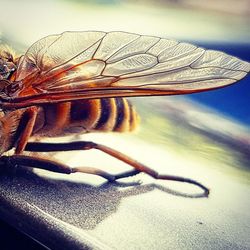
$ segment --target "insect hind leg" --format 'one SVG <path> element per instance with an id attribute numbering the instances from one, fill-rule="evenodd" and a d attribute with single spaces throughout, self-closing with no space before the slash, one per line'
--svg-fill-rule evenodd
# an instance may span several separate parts
<path id="1" fill-rule="evenodd" d="M 1 164 L 2 164 L 9 167 L 18 165 L 20 166 L 38 168 L 48 170 L 53 172 L 66 174 L 70 174 L 78 172 L 88 174 L 97 175 L 109 181 L 115 181 L 121 178 L 123 178 L 135 175 L 139 173 L 139 171 L 135 170 L 128 171 L 120 174 L 115 174 L 113 175 L 107 172 L 97 168 L 91 167 L 78 167 L 72 168 L 67 165 L 51 160 L 32 156 L 20 155 L 13 155 L 11 156 L 2 156 L 0 159 Z"/>
<path id="2" fill-rule="evenodd" d="M 191 179 L 178 176 L 166 175 L 159 174 L 159 173 L 152 169 L 137 161 L 122 153 L 104 145 L 95 143 L 90 141 L 74 141 L 76 142 L 62 143 L 40 143 L 32 142 L 27 144 L 25 149 L 26 151 L 41 152 L 63 151 L 82 150 L 97 149 L 122 161 L 126 163 L 135 168 L 135 173 L 131 172 L 133 175 L 138 172 L 143 172 L 149 175 L 155 179 L 175 181 L 189 183 L 197 186 L 201 188 L 204 192 L 204 196 L 209 196 L 209 189 L 202 184 L 196 181 Z M 126 177 L 131 176 L 128 174 L 123 176 Z M 119 177 L 122 178 L 124 177 Z"/>

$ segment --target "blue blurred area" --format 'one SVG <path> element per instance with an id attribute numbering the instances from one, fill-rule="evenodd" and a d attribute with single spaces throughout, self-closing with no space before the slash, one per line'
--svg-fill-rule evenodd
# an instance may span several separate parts
<path id="1" fill-rule="evenodd" d="M 249 75 L 239 82 L 228 87 L 222 88 L 217 90 L 199 93 L 190 95 L 191 99 L 201 102 L 209 106 L 214 108 L 223 113 L 249 126 L 250 124 L 250 75 Z M 222 44 L 200 43 L 196 43 L 196 44 L 205 48 L 213 49 L 223 51 L 231 55 L 238 57 L 243 60 L 250 62 L 250 44 Z"/>

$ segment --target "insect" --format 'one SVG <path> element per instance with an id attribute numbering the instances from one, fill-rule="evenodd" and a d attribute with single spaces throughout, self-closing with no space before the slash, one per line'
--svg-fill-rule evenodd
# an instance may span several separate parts
<path id="1" fill-rule="evenodd" d="M 53 137 L 97 131 L 131 131 L 136 127 L 138 118 L 135 110 L 124 97 L 137 96 L 153 96 L 186 94 L 214 89 L 229 85 L 245 77 L 250 70 L 250 64 L 239 59 L 221 52 L 200 48 L 193 45 L 172 40 L 123 32 L 65 32 L 61 34 L 48 36 L 34 43 L 23 56 L 17 56 L 7 47 L 2 46 L 0 52 L 0 160 L 3 165 L 19 165 L 40 168 L 67 174 L 79 172 L 98 175 L 111 181 L 130 176 L 143 172 L 157 179 L 187 182 L 200 186 L 207 195 L 210 191 L 202 184 L 194 180 L 176 176 L 163 175 L 123 154 L 109 147 L 89 141 L 77 141 L 61 143 L 29 142 L 31 137 Z M 25 151 L 36 152 L 67 151 L 72 150 L 88 150 L 93 148 L 100 150 L 132 166 L 133 170 L 116 175 L 112 175 L 100 169 L 87 167 L 81 167 L 71 168 L 66 165 L 55 161 L 21 154 Z M 16 152 L 10 156 L 4 154 L 13 148 Z"/>

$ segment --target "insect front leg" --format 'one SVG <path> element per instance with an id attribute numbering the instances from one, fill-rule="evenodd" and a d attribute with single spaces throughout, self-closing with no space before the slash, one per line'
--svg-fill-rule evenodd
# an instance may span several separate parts
<path id="1" fill-rule="evenodd" d="M 16 154 L 21 154 L 24 150 L 33 131 L 33 130 L 37 116 L 37 112 L 38 112 L 36 107 L 33 106 L 28 108 L 27 109 L 24 113 L 22 118 L 23 120 L 23 122 L 22 127 L 24 128 L 22 132 L 20 132 L 19 141 L 18 139 L 17 145 L 15 151 Z"/>
<path id="2" fill-rule="evenodd" d="M 135 168 L 135 171 L 139 172 L 143 172 L 149 175 L 155 179 L 183 182 L 189 183 L 197 186 L 204 190 L 204 194 L 207 196 L 209 193 L 209 189 L 200 183 L 196 181 L 191 179 L 178 176 L 166 175 L 159 174 L 159 173 L 152 169 L 137 161 L 122 153 L 104 145 L 99 144 L 89 141 L 75 141 L 77 142 L 61 143 L 35 143 L 37 142 L 27 144 L 25 149 L 26 151 L 41 152 L 64 151 L 78 150 L 82 150 L 97 149 L 122 161 L 126 163 Z M 128 172 L 124 177 L 130 176 Z M 133 170 L 130 174 L 134 174 Z"/>

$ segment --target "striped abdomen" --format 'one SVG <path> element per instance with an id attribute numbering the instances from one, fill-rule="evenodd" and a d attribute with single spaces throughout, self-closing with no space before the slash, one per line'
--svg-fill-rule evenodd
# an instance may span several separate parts
<path id="1" fill-rule="evenodd" d="M 138 116 L 133 107 L 126 99 L 122 98 L 101 98 L 103 99 L 83 100 L 68 102 L 58 104 L 48 105 L 42 108 L 39 112 L 34 130 L 34 134 L 46 136 L 60 136 L 72 133 L 83 133 L 93 131 L 112 131 L 125 132 L 134 130 L 138 122 Z"/>

